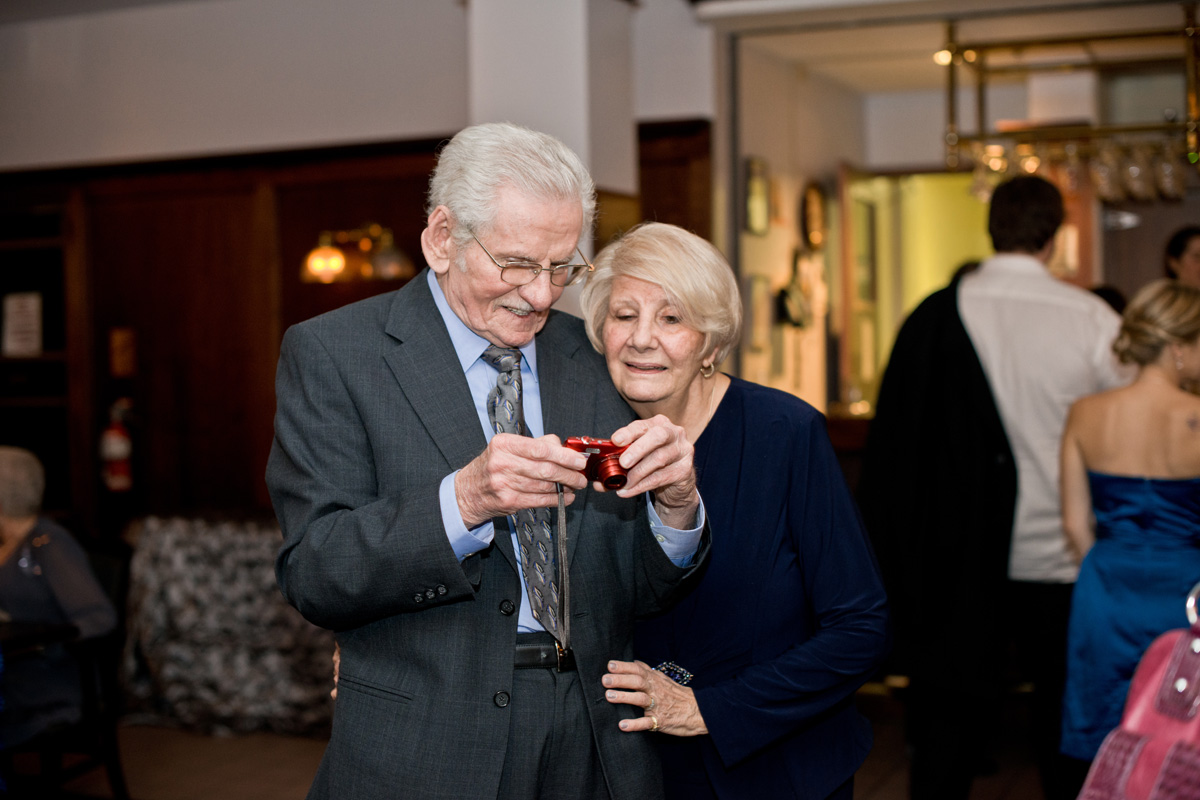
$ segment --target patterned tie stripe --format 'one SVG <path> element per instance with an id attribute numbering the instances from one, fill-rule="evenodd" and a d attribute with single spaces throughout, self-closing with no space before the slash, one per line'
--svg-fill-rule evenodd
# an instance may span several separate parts
<path id="1" fill-rule="evenodd" d="M 544 508 L 521 510 L 512 515 L 514 526 L 518 532 L 520 558 L 532 614 L 552 635 L 561 640 L 559 629 L 559 610 L 560 600 L 549 509 Z M 524 421 L 521 400 L 520 352 L 516 349 L 502 348 L 492 345 L 483 352 L 484 360 L 499 370 L 496 386 L 488 393 L 487 406 L 490 422 L 495 433 L 530 435 Z"/>

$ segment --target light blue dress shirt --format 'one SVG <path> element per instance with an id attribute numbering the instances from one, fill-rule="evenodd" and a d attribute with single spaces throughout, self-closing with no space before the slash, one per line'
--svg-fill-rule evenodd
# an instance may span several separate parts
<path id="1" fill-rule="evenodd" d="M 433 271 L 428 270 L 427 280 L 438 310 L 445 324 L 469 387 L 480 424 L 488 442 L 493 436 L 486 408 L 487 396 L 496 383 L 497 370 L 480 357 L 491 343 L 468 328 L 450 308 Z M 461 518 L 454 487 L 457 470 L 443 478 L 439 491 L 442 518 L 449 542 L 460 561 L 490 545 L 495 535 L 491 520 L 469 530 Z M 681 531 L 664 525 L 647 493 L 646 500 L 653 535 L 671 561 L 680 567 L 689 566 L 698 546 L 704 522 L 703 502 L 698 509 L 695 528 Z M 544 434 L 535 340 L 521 348 L 522 407 L 526 425 L 533 438 Z M 545 629 L 534 619 L 522 592 L 518 626 L 519 632 L 537 632 Z M 515 553 L 520 551 L 510 520 L 509 525 Z M 525 585 L 521 574 L 521 586 Z"/>

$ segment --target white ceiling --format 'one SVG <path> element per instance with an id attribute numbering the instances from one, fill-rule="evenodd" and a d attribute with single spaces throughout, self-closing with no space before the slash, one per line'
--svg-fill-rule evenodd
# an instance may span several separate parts
<path id="1" fill-rule="evenodd" d="M 934 64 L 932 54 L 946 45 L 947 19 L 957 19 L 959 43 L 1105 34 L 1122 31 L 1174 28 L 1183 30 L 1182 4 L 1152 0 L 701 0 L 695 4 L 697 17 L 718 27 L 739 32 L 745 46 L 760 50 L 863 93 L 945 88 L 947 69 Z M 1103 43 L 1051 50 L 1032 48 L 1023 53 L 995 52 L 988 57 L 992 65 L 1069 60 L 1178 57 L 1183 51 L 1181 41 L 1143 40 L 1135 42 Z M 169 2 L 181 0 L 1 0 L 0 24 Z"/>
<path id="2" fill-rule="evenodd" d="M 1030 12 L 964 11 L 970 3 L 958 3 L 948 14 L 893 15 L 882 5 L 843 8 L 842 19 L 828 18 L 812 23 L 794 22 L 778 14 L 757 22 L 752 16 L 721 15 L 719 24 L 739 32 L 745 46 L 765 52 L 863 93 L 945 88 L 948 68 L 935 65 L 932 55 L 947 44 L 947 18 L 958 16 L 956 39 L 960 45 L 1108 35 L 1112 33 L 1166 29 L 1184 30 L 1184 13 L 1179 2 L 1141 2 L 1134 5 L 1091 4 L 1085 8 Z M 1182 35 L 1176 38 L 1100 41 L 1079 45 L 987 51 L 990 67 L 1060 63 L 1079 63 L 1182 58 L 1186 41 Z M 958 76 L 965 86 L 974 78 L 961 68 Z M 738 2 L 725 0 L 719 4 L 736 10 Z M 743 0 L 746 9 L 754 5 L 753 0 Z"/>

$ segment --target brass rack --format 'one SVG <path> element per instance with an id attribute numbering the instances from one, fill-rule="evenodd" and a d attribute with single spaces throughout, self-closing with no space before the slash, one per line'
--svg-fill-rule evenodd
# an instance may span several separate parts
<path id="1" fill-rule="evenodd" d="M 1094 152 L 1097 143 L 1132 134 L 1164 134 L 1168 137 L 1179 137 L 1185 146 L 1187 161 L 1200 166 L 1200 103 L 1197 96 L 1198 35 L 1194 4 L 1183 4 L 1184 20 L 1182 27 L 1132 31 L 1086 36 L 1064 36 L 1032 39 L 979 42 L 958 42 L 955 21 L 947 22 L 946 48 L 940 54 L 947 68 L 947 120 L 944 137 L 947 168 L 963 168 L 963 146 L 1004 140 L 1027 146 L 1036 142 L 1067 142 L 1090 145 Z M 1181 63 L 1186 75 L 1186 120 L 1153 123 L 1112 125 L 1094 124 L 1037 125 L 1013 130 L 987 130 L 987 90 L 989 78 L 997 75 L 1046 71 L 1145 66 L 1145 61 L 1091 58 L 1084 62 L 1057 62 L 993 68 L 988 63 L 988 55 L 994 52 L 1091 44 L 1104 41 L 1152 40 L 1179 39 L 1181 53 L 1178 59 L 1157 60 L 1153 63 Z M 963 135 L 958 125 L 958 67 L 965 65 L 973 69 L 976 80 L 976 134 Z"/>

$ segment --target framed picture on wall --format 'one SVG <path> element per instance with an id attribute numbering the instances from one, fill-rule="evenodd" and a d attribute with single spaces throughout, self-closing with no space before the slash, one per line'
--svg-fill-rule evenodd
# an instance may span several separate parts
<path id="1" fill-rule="evenodd" d="M 819 184 L 812 182 L 806 184 L 801 194 L 797 217 L 801 239 L 807 248 L 815 252 L 822 250 L 826 242 L 827 230 L 825 208 L 825 193 Z"/>
<path id="2" fill-rule="evenodd" d="M 855 280 L 857 301 L 871 305 L 876 301 L 877 287 L 877 262 L 875 248 L 876 211 L 875 204 L 855 199 L 852 206 L 853 221 Z"/>
<path id="3" fill-rule="evenodd" d="M 768 232 L 770 221 L 770 185 L 767 165 L 764 159 L 757 157 L 748 157 L 745 163 L 745 228 L 747 232 L 757 235 L 764 235 Z"/>

